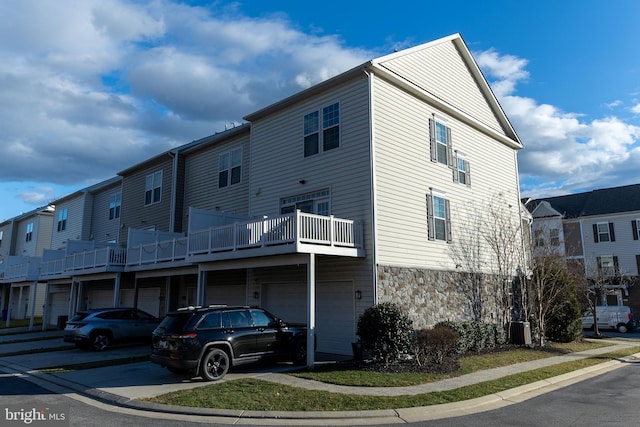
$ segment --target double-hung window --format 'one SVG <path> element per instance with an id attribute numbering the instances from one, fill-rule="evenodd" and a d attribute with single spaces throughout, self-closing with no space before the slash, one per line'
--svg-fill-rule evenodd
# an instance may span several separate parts
<path id="1" fill-rule="evenodd" d="M 430 143 L 431 160 L 448 166 L 453 169 L 457 169 L 457 165 L 454 164 L 452 143 L 451 136 L 451 129 L 445 125 L 442 121 L 432 118 L 429 119 Z"/>
<path id="2" fill-rule="evenodd" d="M 67 218 L 68 214 L 68 210 L 69 209 L 65 208 L 60 210 L 58 214 L 57 231 L 60 232 L 66 230 Z"/>
<path id="3" fill-rule="evenodd" d="M 438 240 L 445 241 L 449 243 L 452 241 L 450 210 L 450 205 L 449 200 L 445 199 L 442 195 L 431 193 L 426 195 L 427 203 L 428 235 L 428 240 Z"/>
<path id="4" fill-rule="evenodd" d="M 158 171 L 152 174 L 147 175 L 145 183 L 145 205 L 149 205 L 160 202 L 161 198 L 162 180 L 162 171 Z"/>
<path id="5" fill-rule="evenodd" d="M 307 157 L 340 147 L 340 107 L 339 103 L 335 103 L 312 112 L 305 115 L 303 119 L 304 156 Z"/>
<path id="6" fill-rule="evenodd" d="M 543 247 L 544 245 L 544 234 L 543 230 L 539 229 L 538 229 L 534 231 L 534 243 L 535 247 Z"/>
<path id="7" fill-rule="evenodd" d="M 33 223 L 29 223 L 27 224 L 26 233 L 26 237 L 25 241 L 28 242 L 32 241 L 33 234 L 33 230 L 34 226 Z"/>
<path id="8" fill-rule="evenodd" d="M 635 240 L 639 240 L 640 220 L 640 219 L 636 219 L 631 221 L 633 238 Z"/>
<path id="9" fill-rule="evenodd" d="M 469 162 L 464 155 L 456 151 L 454 155 L 454 159 L 453 162 L 455 166 L 453 169 L 453 177 L 454 181 L 468 186 L 471 185 L 470 174 L 470 166 Z"/>
<path id="10" fill-rule="evenodd" d="M 120 217 L 121 205 L 121 196 L 122 196 L 121 192 L 116 192 L 115 194 L 111 195 L 110 199 L 109 210 L 109 220 L 116 219 Z"/>
<path id="11" fill-rule="evenodd" d="M 0 247 L 2 246 L 3 234 L 3 230 L 0 230 Z"/>
<path id="12" fill-rule="evenodd" d="M 219 188 L 227 187 L 241 182 L 242 168 L 242 149 L 241 147 L 220 154 L 219 161 L 218 184 Z"/>
<path id="13" fill-rule="evenodd" d="M 594 240 L 595 243 L 604 242 L 615 242 L 614 223 L 602 222 L 601 223 L 593 224 L 593 228 Z"/>
<path id="14" fill-rule="evenodd" d="M 610 255 L 598 256 L 597 259 L 598 270 L 602 276 L 613 276 L 617 273 L 619 268 L 618 265 L 618 257 Z"/>
<path id="15" fill-rule="evenodd" d="M 550 242 L 551 246 L 559 246 L 560 242 L 560 238 L 559 229 L 555 228 L 549 230 L 550 232 Z"/>

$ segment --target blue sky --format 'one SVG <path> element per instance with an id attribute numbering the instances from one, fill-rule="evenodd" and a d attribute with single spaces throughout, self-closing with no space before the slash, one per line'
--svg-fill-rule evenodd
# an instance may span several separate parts
<path id="1" fill-rule="evenodd" d="M 640 39 L 640 3 L 634 0 L 492 1 L 397 1 L 383 4 L 326 0 L 310 7 L 307 1 L 209 1 L 67 0 L 60 2 L 40 0 L 5 0 L 0 3 L 0 138 L 0 220 L 7 219 L 103 180 L 132 165 L 169 148 L 215 133 L 253 111 L 377 56 L 460 32 L 526 147 L 518 154 L 522 196 L 549 196 L 640 182 L 640 59 L 637 44 Z"/>

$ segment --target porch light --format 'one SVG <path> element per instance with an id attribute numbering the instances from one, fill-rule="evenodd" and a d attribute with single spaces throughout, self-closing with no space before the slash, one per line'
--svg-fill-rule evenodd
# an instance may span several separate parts
<path id="1" fill-rule="evenodd" d="M 362 292 L 360 290 L 356 290 L 355 293 L 355 297 L 357 300 L 361 300 L 362 298 Z"/>

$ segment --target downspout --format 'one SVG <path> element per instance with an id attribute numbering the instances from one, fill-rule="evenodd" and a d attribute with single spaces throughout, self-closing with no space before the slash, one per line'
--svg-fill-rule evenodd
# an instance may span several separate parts
<path id="1" fill-rule="evenodd" d="M 373 120 L 374 84 L 374 74 L 370 72 L 364 66 L 363 71 L 368 78 L 369 88 L 369 125 L 370 145 L 369 143 L 371 173 L 370 177 L 371 223 L 372 260 L 373 292 L 373 304 L 378 304 L 378 280 L 377 267 L 378 263 L 377 254 L 377 249 L 378 245 L 377 238 L 377 230 L 376 209 L 377 205 L 376 194 L 376 177 L 375 146 L 375 140 Z"/>
<path id="2" fill-rule="evenodd" d="M 175 211 L 177 203 L 176 199 L 177 197 L 177 189 L 178 161 L 179 155 L 177 150 L 169 151 L 168 154 L 173 160 L 172 175 L 172 181 L 171 194 L 170 207 L 169 230 L 171 233 L 175 232 Z"/>

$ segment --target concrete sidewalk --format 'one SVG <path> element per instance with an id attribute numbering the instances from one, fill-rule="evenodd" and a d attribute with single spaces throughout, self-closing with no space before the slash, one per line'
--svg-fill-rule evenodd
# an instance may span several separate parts
<path id="1" fill-rule="evenodd" d="M 462 415 L 506 406 L 608 371 L 624 365 L 622 361 L 611 361 L 557 377 L 480 398 L 457 403 L 424 407 L 373 411 L 337 412 L 277 412 L 243 411 L 179 407 L 155 404 L 138 400 L 174 391 L 218 384 L 204 381 L 198 377 L 178 376 L 149 362 L 144 362 L 52 374 L 45 374 L 36 370 L 46 361 L 49 365 L 71 360 L 100 360 L 106 358 L 118 358 L 148 353 L 148 348 L 143 346 L 116 348 L 100 353 L 77 349 L 51 352 L 18 357 L 1 357 L 0 362 L 0 371 L 18 375 L 27 374 L 25 378 L 51 390 L 68 393 L 70 389 L 80 395 L 119 407 L 142 411 L 141 416 L 169 417 L 181 414 L 190 419 L 228 424 L 291 425 L 338 425 L 406 423 Z M 402 387 L 356 387 L 333 385 L 299 378 L 284 374 L 289 370 L 296 369 L 291 364 L 281 364 L 235 370 L 228 374 L 223 381 L 230 381 L 241 378 L 254 378 L 306 389 L 356 395 L 395 396 L 412 395 L 449 390 L 582 358 L 590 357 L 638 345 L 639 341 L 610 340 L 614 345 L 598 349 L 546 358 L 483 371 L 421 385 Z M 640 353 L 626 359 L 626 363 L 640 361 Z M 0 343 L 0 355 L 5 347 Z M 38 341 L 30 341 L 34 346 Z"/>

